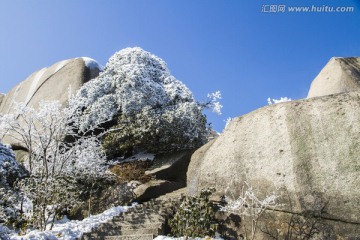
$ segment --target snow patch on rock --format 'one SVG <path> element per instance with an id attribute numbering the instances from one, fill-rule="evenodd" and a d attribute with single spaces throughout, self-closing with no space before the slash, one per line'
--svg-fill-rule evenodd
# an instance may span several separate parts
<path id="1" fill-rule="evenodd" d="M 98 70 L 103 71 L 105 67 L 100 64 L 95 60 L 91 58 L 87 57 L 81 57 L 81 58 L 84 62 L 86 67 L 90 69 L 100 69 Z"/>

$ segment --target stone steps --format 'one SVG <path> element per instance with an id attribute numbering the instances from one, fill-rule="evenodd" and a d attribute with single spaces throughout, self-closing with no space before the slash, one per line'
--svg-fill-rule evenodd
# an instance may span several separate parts
<path id="1" fill-rule="evenodd" d="M 150 240 L 154 239 L 154 235 L 150 234 L 145 234 L 141 235 L 135 235 L 119 236 L 108 236 L 103 238 L 103 240 Z"/>
<path id="2" fill-rule="evenodd" d="M 118 236 L 137 235 L 156 235 L 161 234 L 161 229 L 149 228 L 142 228 L 138 229 L 96 229 L 96 232 L 90 234 L 90 237 L 95 237 L 99 238 L 103 237 Z"/>
<path id="3" fill-rule="evenodd" d="M 121 240 L 143 240 L 152 239 L 157 236 L 165 233 L 165 226 L 166 218 L 172 214 L 175 206 L 176 206 L 178 201 L 170 198 L 162 200 L 155 199 L 139 204 L 109 221 L 101 224 L 89 233 L 84 233 L 80 239 L 83 240 Z"/>
<path id="4" fill-rule="evenodd" d="M 108 222 L 97 227 L 96 232 L 99 233 L 114 233 L 131 234 L 135 234 L 138 230 L 138 232 L 142 230 L 143 229 L 149 229 L 145 232 L 149 233 L 156 234 L 162 229 L 163 225 L 163 223 L 159 222 L 155 224 L 154 223 L 142 224 L 124 225 L 126 226 L 120 225 L 119 225 Z M 111 235 L 113 234 L 108 234 Z"/>
<path id="5" fill-rule="evenodd" d="M 147 228 L 145 227 L 152 228 L 159 228 L 161 227 L 163 223 L 161 222 L 142 223 L 138 224 L 140 223 L 131 224 L 120 222 L 112 222 L 112 223 L 113 226 L 116 227 L 120 226 L 123 229 L 134 229 Z M 107 223 L 111 223 L 111 222 L 109 222 Z"/>

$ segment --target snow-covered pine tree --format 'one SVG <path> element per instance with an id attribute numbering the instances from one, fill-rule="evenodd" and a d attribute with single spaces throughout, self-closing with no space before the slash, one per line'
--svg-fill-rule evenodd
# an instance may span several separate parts
<path id="1" fill-rule="evenodd" d="M 197 103 L 189 89 L 172 75 L 163 60 L 137 47 L 124 49 L 114 54 L 109 60 L 103 72 L 95 79 L 85 84 L 78 92 L 74 99 L 78 109 L 83 110 L 81 130 L 95 123 L 104 122 L 105 118 L 113 121 L 108 124 L 112 127 L 104 139 L 103 146 L 110 158 L 117 156 L 131 155 L 138 150 L 143 150 L 152 152 L 169 151 L 173 150 L 195 148 L 203 144 L 206 140 L 207 133 L 206 124 L 206 117 L 202 113 L 203 105 Z"/>

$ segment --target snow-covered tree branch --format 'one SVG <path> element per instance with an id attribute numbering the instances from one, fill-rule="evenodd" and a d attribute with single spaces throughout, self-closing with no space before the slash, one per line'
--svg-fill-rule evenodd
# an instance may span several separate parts
<path id="1" fill-rule="evenodd" d="M 59 102 L 40 102 L 38 109 L 28 107 L 23 104 L 16 104 L 13 113 L 4 115 L 0 117 L 0 122 L 1 130 L 24 146 L 29 152 L 28 157 L 24 163 L 30 174 L 30 177 L 19 181 L 18 186 L 25 195 L 32 201 L 33 211 L 32 217 L 30 220 L 34 227 L 44 230 L 49 220 L 53 220 L 69 207 L 74 207 L 77 203 L 77 192 L 74 187 L 77 179 L 84 179 L 92 180 L 108 176 L 105 164 L 106 159 L 104 154 L 100 147 L 100 143 L 97 137 L 90 135 L 88 129 L 84 129 L 79 135 L 79 126 L 80 112 L 75 112 L 71 104 L 71 99 L 68 107 L 63 108 Z M 97 127 L 94 124 L 89 127 L 91 131 Z"/>
<path id="2" fill-rule="evenodd" d="M 236 198 L 232 198 L 226 197 L 227 204 L 221 208 L 221 211 L 237 214 L 244 218 L 247 218 L 251 225 L 250 236 L 248 236 L 247 227 L 244 221 L 245 227 L 246 240 L 254 240 L 256 235 L 257 227 L 258 222 L 264 211 L 269 209 L 273 209 L 277 206 L 277 202 L 278 196 L 274 194 L 269 195 L 262 199 L 258 197 L 252 187 L 246 181 L 242 188 L 240 195 Z"/>
<path id="3" fill-rule="evenodd" d="M 223 114 L 222 113 L 221 110 L 223 106 L 220 104 L 219 100 L 222 99 L 221 92 L 219 91 L 217 91 L 213 93 L 210 93 L 206 96 L 211 100 L 207 103 L 208 105 L 208 107 L 212 109 L 213 112 L 219 115 Z"/>
<path id="4" fill-rule="evenodd" d="M 273 99 L 269 98 L 267 99 L 268 105 L 276 104 L 278 103 L 292 101 L 292 99 L 287 97 L 282 97 L 279 99 Z"/>

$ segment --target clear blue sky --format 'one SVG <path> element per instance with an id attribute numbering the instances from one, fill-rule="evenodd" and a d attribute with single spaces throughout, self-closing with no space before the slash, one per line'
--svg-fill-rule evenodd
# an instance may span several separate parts
<path id="1" fill-rule="evenodd" d="M 0 0 L 0 92 L 6 93 L 19 82 L 35 71 L 61 60 L 83 56 L 87 56 L 95 59 L 104 65 L 111 55 L 126 47 L 139 46 L 164 59 L 173 75 L 184 83 L 191 89 L 198 100 L 204 100 L 209 92 L 220 90 L 222 94 L 223 114 L 219 116 L 208 113 L 208 119 L 213 123 L 216 130 L 222 131 L 225 118 L 242 115 L 267 104 L 267 97 L 278 98 L 286 96 L 295 99 L 304 98 L 313 79 L 332 56 L 360 56 L 360 7 L 359 0 L 177 0 L 18 0 Z M 348 13 L 296 13 L 287 11 L 275 13 L 263 12 L 269 10 L 268 5 L 286 4 L 286 8 L 293 6 L 351 6 L 355 8 L 354 12 Z"/>

